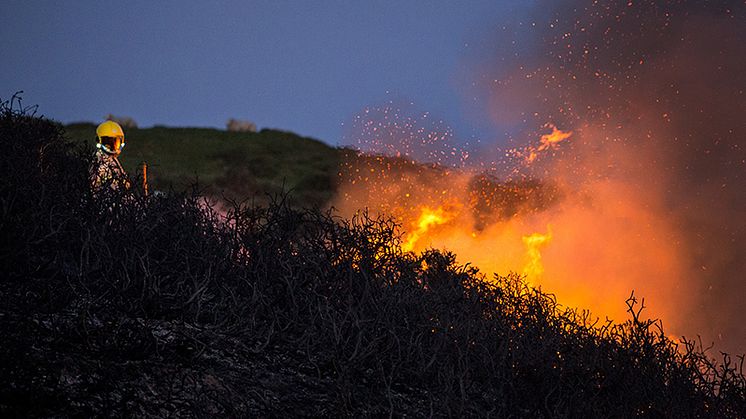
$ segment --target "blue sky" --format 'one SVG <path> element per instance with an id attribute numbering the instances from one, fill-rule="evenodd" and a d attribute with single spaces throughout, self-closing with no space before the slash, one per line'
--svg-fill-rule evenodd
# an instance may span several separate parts
<path id="1" fill-rule="evenodd" d="M 0 5 L 0 98 L 6 99 L 17 90 L 24 90 L 25 104 L 38 104 L 42 114 L 62 122 L 98 121 L 108 113 L 131 116 L 141 125 L 198 126 L 223 127 L 229 117 L 252 120 L 260 127 L 285 129 L 338 145 L 345 125 L 364 108 L 385 105 L 389 100 L 413 102 L 413 109 L 435 115 L 452 128 L 458 140 L 493 140 L 502 134 L 502 128 L 490 122 L 481 99 L 468 93 L 480 59 L 492 53 L 491 40 L 495 25 L 523 14 L 532 2 L 492 1 L 449 2 L 355 1 L 173 1 L 145 2 L 73 1 L 69 2 L 4 0 Z"/>

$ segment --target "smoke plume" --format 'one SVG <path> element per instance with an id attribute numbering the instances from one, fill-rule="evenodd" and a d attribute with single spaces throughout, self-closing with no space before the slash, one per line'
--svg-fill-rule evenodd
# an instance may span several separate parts
<path id="1" fill-rule="evenodd" d="M 573 193 L 573 203 L 560 215 L 577 221 L 557 224 L 569 226 L 566 230 L 554 232 L 555 242 L 546 248 L 547 278 L 551 278 L 552 259 L 573 258 L 572 251 L 592 248 L 579 243 L 585 240 L 599 246 L 592 254 L 586 253 L 581 259 L 585 269 L 571 269 L 573 275 L 597 275 L 607 281 L 615 276 L 604 267 L 618 268 L 617 277 L 636 280 L 600 283 L 587 291 L 598 295 L 616 287 L 642 286 L 650 304 L 678 334 L 701 334 L 705 343 L 714 341 L 718 347 L 738 352 L 746 351 L 746 326 L 743 321 L 742 301 L 746 295 L 746 147 L 743 140 L 746 133 L 746 36 L 742 26 L 746 19 L 746 6 L 740 1 L 628 1 L 559 1 L 540 5 L 528 20 L 503 22 L 493 34 L 496 41 L 491 59 L 476 66 L 477 88 L 489 96 L 490 114 L 496 123 L 523 125 L 526 138 L 537 135 L 532 131 L 547 121 L 574 132 L 572 142 L 558 155 L 531 170 L 560 182 Z M 549 290 L 562 288 L 563 274 L 546 286 Z M 556 243 L 569 235 L 577 237 L 578 243 Z"/>
<path id="2" fill-rule="evenodd" d="M 364 207 L 395 216 L 408 233 L 403 239 L 404 249 L 418 251 L 431 246 L 453 251 L 462 263 L 472 263 L 488 274 L 518 272 L 566 306 L 590 309 L 595 315 L 621 321 L 627 318 L 625 301 L 631 292 L 646 299 L 647 315 L 663 319 L 668 334 L 690 338 L 702 337 L 703 345 L 734 353 L 746 352 L 746 324 L 741 320 L 746 289 L 746 151 L 744 147 L 746 104 L 746 39 L 740 26 L 746 19 L 746 6 L 737 2 L 670 2 L 561 1 L 542 4 L 522 19 L 499 22 L 489 36 L 495 40 L 493 51 L 474 61 L 470 97 L 482 95 L 489 116 L 498 127 L 509 127 L 513 135 L 480 146 L 477 153 L 458 148 L 448 125 L 410 107 L 387 106 L 368 109 L 354 119 L 349 137 L 366 151 L 393 156 L 361 155 L 345 161 L 339 172 L 342 180 L 336 205 L 347 216 Z"/>

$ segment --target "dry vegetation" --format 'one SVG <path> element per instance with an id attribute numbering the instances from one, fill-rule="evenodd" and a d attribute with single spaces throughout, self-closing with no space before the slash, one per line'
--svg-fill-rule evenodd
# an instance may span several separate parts
<path id="1" fill-rule="evenodd" d="M 717 363 L 691 341 L 677 346 L 665 336 L 658 322 L 642 318 L 637 301 L 630 299 L 630 320 L 620 325 L 599 323 L 587 314 L 561 309 L 552 297 L 528 287 L 513 274 L 487 283 L 476 269 L 455 264 L 453 255 L 435 250 L 416 255 L 401 252 L 394 223 L 364 215 L 345 221 L 325 212 L 293 210 L 281 196 L 262 208 L 235 202 L 224 220 L 194 194 L 173 193 L 147 198 L 137 190 L 93 197 L 87 183 L 88 160 L 85 151 L 64 140 L 61 126 L 29 114 L 11 101 L 0 108 L 0 247 L 0 327 L 4 342 L 0 347 L 0 415 L 5 416 L 298 416 L 379 416 L 383 415 L 537 417 L 743 417 L 746 413 L 746 388 L 741 359 L 725 356 Z"/>

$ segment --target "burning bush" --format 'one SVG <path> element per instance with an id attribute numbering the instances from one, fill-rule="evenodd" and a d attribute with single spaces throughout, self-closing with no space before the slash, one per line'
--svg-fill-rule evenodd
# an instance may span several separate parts
<path id="1" fill-rule="evenodd" d="M 114 192 L 95 200 L 87 185 L 87 155 L 66 142 L 58 125 L 26 113 L 10 101 L 0 108 L 0 232 L 4 238 L 0 260 L 0 325 L 4 342 L 0 349 L 0 411 L 5 415 L 134 415 L 138 416 L 379 415 L 611 416 L 742 417 L 746 411 L 746 389 L 741 358 L 714 363 L 695 342 L 673 343 L 663 332 L 659 322 L 642 318 L 637 300 L 629 299 L 631 318 L 623 324 L 601 323 L 588 313 L 561 308 L 552 296 L 531 288 L 516 273 L 488 280 L 477 269 L 457 264 L 453 254 L 432 249 L 419 254 L 402 251 L 397 225 L 390 220 L 361 214 L 346 220 L 329 213 L 291 209 L 281 196 L 265 208 L 233 202 L 224 218 L 203 203 L 198 193 L 146 197 L 137 190 Z"/>

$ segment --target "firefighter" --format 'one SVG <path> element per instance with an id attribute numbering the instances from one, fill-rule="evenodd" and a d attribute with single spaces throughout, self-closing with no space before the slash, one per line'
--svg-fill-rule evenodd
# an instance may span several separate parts
<path id="1" fill-rule="evenodd" d="M 107 120 L 99 125 L 96 130 L 97 140 L 97 150 L 91 176 L 91 182 L 94 189 L 95 190 L 107 185 L 113 189 L 129 188 L 129 183 L 125 172 L 118 159 L 120 153 L 125 144 L 124 133 L 120 125 L 113 121 Z"/>

